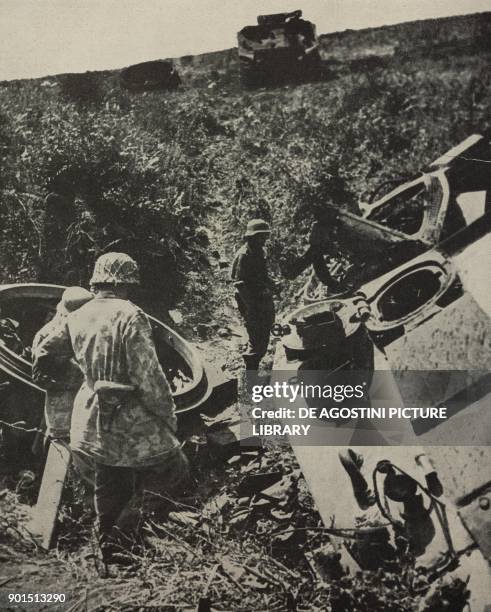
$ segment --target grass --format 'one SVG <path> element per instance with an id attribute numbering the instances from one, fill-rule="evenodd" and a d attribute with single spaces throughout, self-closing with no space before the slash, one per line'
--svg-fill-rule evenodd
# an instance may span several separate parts
<path id="1" fill-rule="evenodd" d="M 62 282 L 85 284 L 96 256 L 107 249 L 127 250 L 141 264 L 146 299 L 153 311 L 179 307 L 192 322 L 227 320 L 225 305 L 231 301 L 225 273 L 218 265 L 218 259 L 231 260 L 248 218 L 262 216 L 274 224 L 270 255 L 272 270 L 279 277 L 282 260 L 303 250 L 312 221 L 326 203 L 354 210 L 382 180 L 413 174 L 469 134 L 490 127 L 489 50 L 477 47 L 464 47 L 457 53 L 427 53 L 430 39 L 442 44 L 489 28 L 489 15 L 448 19 L 443 25 L 428 22 L 331 35 L 321 40 L 328 69 L 324 82 L 244 92 L 238 84 L 237 59 L 233 50 L 178 61 L 184 85 L 178 92 L 131 94 L 121 89 L 114 72 L 77 78 L 50 78 L 0 84 L 0 143 L 2 170 L 0 177 L 0 282 L 36 281 L 51 260 Z M 144 601 L 148 605 L 174 604 L 194 607 L 212 572 L 216 572 L 208 593 L 224 610 L 285 610 L 286 592 L 295 592 L 305 610 L 413 610 L 418 603 L 408 592 L 406 576 L 392 574 L 349 577 L 320 586 L 306 566 L 281 569 L 268 552 L 268 538 L 259 538 L 254 520 L 247 534 L 226 528 L 232 514 L 200 521 L 198 528 L 178 527 L 152 535 L 154 547 L 138 557 L 136 573 L 105 582 L 96 577 L 90 544 L 91 514 L 78 507 L 65 509 L 66 526 L 60 549 L 48 555 L 30 553 L 18 543 L 17 523 L 2 524 L 0 544 L 17 553 L 23 567 L 33 557 L 40 566 L 46 560 L 46 571 L 39 570 L 39 586 L 48 581 L 79 593 L 71 612 L 84 609 L 85 588 L 95 603 L 90 609 L 132 609 Z M 45 198 L 60 176 L 74 196 L 62 221 L 58 240 L 47 241 Z M 83 522 L 82 541 L 71 542 L 72 521 Z M 234 471 L 216 477 L 226 488 L 238 478 Z M 276 586 L 260 580 L 244 567 L 275 577 Z M 283 283 L 283 305 L 292 297 L 296 285 Z M 380 54 L 370 65 L 358 60 Z M 308 507 L 303 513 L 315 521 L 315 511 Z M 220 492 L 211 489 L 203 503 Z M 310 538 L 307 550 L 320 542 Z"/>

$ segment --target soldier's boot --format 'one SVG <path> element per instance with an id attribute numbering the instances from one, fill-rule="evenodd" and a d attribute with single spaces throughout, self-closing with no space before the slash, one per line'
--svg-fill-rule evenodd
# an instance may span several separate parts
<path id="1" fill-rule="evenodd" d="M 361 468 L 363 464 L 363 457 L 359 454 L 355 453 L 351 448 L 339 453 L 339 458 L 351 481 L 355 498 L 361 510 L 366 510 L 371 506 L 375 504 L 376 500 L 374 495 L 370 489 L 366 480 L 361 472 Z"/>
<path id="2" fill-rule="evenodd" d="M 259 368 L 259 366 L 261 358 L 259 356 L 255 355 L 244 354 L 243 359 L 245 364 L 246 370 L 251 371 L 256 373 Z"/>
<path id="3" fill-rule="evenodd" d="M 245 380 L 247 392 L 251 393 L 254 386 L 258 384 L 259 374 L 258 370 L 259 368 L 260 358 L 256 355 L 252 355 L 244 354 L 243 357 L 245 365 Z"/>

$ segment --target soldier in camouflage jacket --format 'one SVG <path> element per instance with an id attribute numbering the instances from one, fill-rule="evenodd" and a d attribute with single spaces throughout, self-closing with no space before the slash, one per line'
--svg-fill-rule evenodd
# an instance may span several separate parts
<path id="1" fill-rule="evenodd" d="M 88 456 L 95 462 L 95 499 L 103 552 L 109 561 L 112 549 L 110 543 L 116 536 L 115 527 L 126 533 L 135 526 L 135 516 L 141 515 L 142 509 L 155 512 L 162 500 L 176 493 L 187 476 L 188 465 L 175 434 L 177 427 L 174 403 L 169 386 L 157 357 L 150 324 L 146 314 L 127 299 L 129 288 L 138 282 L 138 267 L 130 257 L 121 253 L 108 253 L 97 260 L 91 282 L 95 295 L 93 299 L 68 316 L 63 324 L 46 337 L 38 349 L 37 364 L 49 374 L 53 363 L 63 355 L 68 359 L 73 356 L 84 375 L 84 381 L 75 399 L 70 434 L 72 449 Z M 148 502 L 144 504 L 143 490 Z"/>

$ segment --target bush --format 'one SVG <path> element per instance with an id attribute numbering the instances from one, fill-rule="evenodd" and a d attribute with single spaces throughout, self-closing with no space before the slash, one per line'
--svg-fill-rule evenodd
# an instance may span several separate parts
<path id="1" fill-rule="evenodd" d="M 123 250 L 134 256 L 140 264 L 145 287 L 152 298 L 172 302 L 184 293 L 186 286 L 186 272 L 207 266 L 204 248 L 195 234 L 195 228 L 201 224 L 205 184 L 201 164 L 183 153 L 179 145 L 170 139 L 165 143 L 139 126 L 138 116 L 130 111 L 123 119 L 119 112 L 99 111 L 64 105 L 54 101 L 48 101 L 49 110 L 31 130 L 27 130 L 28 115 L 17 116 L 13 123 L 17 136 L 16 146 L 23 151 L 20 164 L 13 154 L 8 161 L 8 192 L 4 192 L 0 214 L 3 232 L 6 237 L 0 249 L 4 278 L 37 278 L 39 274 L 39 233 L 43 231 L 44 208 L 43 199 L 50 189 L 60 192 L 60 183 L 75 195 L 75 218 L 66 229 L 61 260 L 62 274 L 65 281 L 86 283 L 95 258 L 106 250 Z M 38 195 L 33 198 L 20 198 L 19 193 L 33 189 Z M 56 245 L 47 244 L 47 251 Z"/>
<path id="2" fill-rule="evenodd" d="M 310 223 L 327 203 L 355 210 L 357 201 L 383 180 L 412 174 L 477 128 L 482 129 L 489 121 L 489 90 L 473 87 L 486 63 L 486 57 L 462 57 L 457 67 L 445 60 L 435 62 L 423 58 L 410 64 L 394 63 L 365 73 L 346 73 L 329 82 L 259 91 L 192 89 L 130 96 L 119 88 L 106 86 L 104 107 L 87 103 L 102 85 L 96 74 L 73 75 L 61 84 L 63 95 L 32 80 L 0 89 L 4 113 L 0 128 L 3 163 L 0 221 L 4 239 L 0 248 L 3 279 L 38 279 L 39 235 L 42 230 L 44 200 L 57 176 L 73 187 L 75 219 L 67 230 L 62 261 L 64 272 L 85 281 L 97 254 L 109 249 L 127 250 L 140 261 L 145 285 L 155 301 L 175 302 L 185 296 L 204 295 L 205 287 L 213 287 L 208 265 L 208 251 L 219 249 L 230 258 L 250 217 L 262 215 L 273 222 L 272 261 L 273 267 L 286 249 L 303 250 Z M 197 227 L 218 222 L 223 231 L 219 245 L 205 245 L 196 234 Z M 194 75 L 216 66 L 212 64 L 188 68 Z M 66 95 L 81 103 L 66 104 Z M 86 89 L 75 84 L 84 81 Z"/>
<path id="3" fill-rule="evenodd" d="M 84 105 L 101 103 L 103 96 L 102 76 L 91 72 L 87 72 L 82 74 L 68 74 L 59 76 L 60 90 L 61 95 L 68 101 Z"/>

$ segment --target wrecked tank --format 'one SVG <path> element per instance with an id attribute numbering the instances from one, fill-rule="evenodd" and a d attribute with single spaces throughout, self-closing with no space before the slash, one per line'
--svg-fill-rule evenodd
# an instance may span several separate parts
<path id="1" fill-rule="evenodd" d="M 130 66 L 122 70 L 120 77 L 122 86 L 128 90 L 136 92 L 154 90 L 174 90 L 180 85 L 181 81 L 178 72 L 171 61 L 161 60 L 154 60 Z"/>
<path id="2" fill-rule="evenodd" d="M 246 87 L 258 87 L 279 84 L 286 82 L 301 82 L 319 79 L 321 75 L 321 61 L 315 29 L 315 25 L 309 21 L 302 19 L 302 11 L 298 10 L 293 12 L 257 16 L 258 25 L 244 27 L 238 34 L 238 49 L 240 64 L 240 76 L 242 84 Z"/>
<path id="3" fill-rule="evenodd" d="M 491 300 L 489 294 L 489 257 L 491 253 L 491 182 L 487 166 L 491 160 L 490 133 L 473 135 L 429 165 L 420 177 L 412 178 L 362 207 L 364 217 L 348 213 L 330 214 L 330 225 L 318 224 L 310 248 L 326 245 L 332 236 L 333 218 L 357 251 L 343 296 L 304 295 L 304 305 L 285 314 L 278 326 L 273 381 L 290 380 L 332 384 L 353 381 L 359 367 L 367 384 L 370 405 L 406 406 L 445 406 L 446 419 L 413 417 L 398 428 L 376 417 L 362 423 L 351 417 L 313 424 L 308 441 L 292 446 L 325 525 L 331 525 L 333 516 L 355 525 L 362 507 L 350 487 L 346 487 L 348 470 L 339 454 L 339 447 L 365 447 L 357 465 L 375 479 L 380 466 L 395 465 L 420 478 L 420 457 L 427 455 L 433 472 L 441 480 L 444 521 L 427 513 L 429 536 L 415 555 L 428 576 L 439 575 L 467 562 L 460 552 L 474 548 L 474 561 L 484 565 L 491 555 L 489 521 L 485 516 L 491 489 L 487 467 L 490 463 L 488 413 L 491 396 L 490 368 Z M 321 281 L 328 265 L 311 256 L 304 256 L 298 271 L 315 262 L 317 286 L 326 287 Z M 326 495 L 335 482 L 339 495 Z M 315 290 L 311 280 L 305 290 Z"/>
<path id="4" fill-rule="evenodd" d="M 480 371 L 484 363 L 491 365 L 484 342 L 491 330 L 491 309 L 485 263 L 491 240 L 491 181 L 485 166 L 491 159 L 491 132 L 471 136 L 436 160 L 420 176 L 397 187 L 372 204 L 362 206 L 363 216 L 326 207 L 326 218 L 318 220 L 311 231 L 309 249 L 298 259 L 292 279 L 312 265 L 313 271 L 303 290 L 303 306 L 285 315 L 276 330 L 283 342 L 277 361 L 295 368 L 313 367 L 328 371 L 356 367 L 369 371 L 374 347 L 393 357 L 391 363 L 402 369 L 407 366 L 406 352 L 409 342 L 415 342 L 419 348 L 428 344 L 428 350 L 415 349 L 414 370 L 427 369 L 427 361 L 418 361 L 419 355 L 433 355 L 432 369 L 454 371 L 453 356 L 460 355 L 459 368 Z M 352 262 L 341 281 L 333 283 L 330 261 L 333 243 Z M 440 326 L 432 327 L 432 334 L 424 332 L 438 320 L 446 322 L 443 328 L 450 331 L 437 347 L 431 344 L 440 332 Z M 461 349 L 464 326 L 466 347 L 475 338 L 472 354 Z M 363 353 L 368 357 L 362 368 L 357 362 Z M 450 341 L 454 350 L 444 349 Z M 459 386 L 466 381 L 453 382 Z"/>
<path id="5" fill-rule="evenodd" d="M 488 222 L 491 209 L 491 180 L 488 169 L 491 158 L 490 132 L 482 134 L 473 134 L 431 163 L 417 176 L 391 186 L 391 181 L 382 183 L 374 192 L 368 202 L 360 204 L 361 215 L 326 207 L 326 220 L 319 219 L 312 232 L 310 249 L 320 252 L 313 262 L 313 271 L 304 288 L 303 296 L 305 303 L 336 297 L 324 281 L 330 275 L 337 275 L 342 289 L 338 295 L 349 294 L 365 283 L 375 279 L 435 246 L 444 243 L 450 248 L 462 238 L 477 236 Z M 339 257 L 332 258 L 327 251 L 334 240 L 338 243 L 344 259 L 339 265 Z M 388 188 L 386 195 L 380 194 Z"/>
<path id="6" fill-rule="evenodd" d="M 6 428 L 3 432 L 3 452 L 11 457 L 25 454 L 26 444 L 19 441 L 28 439 L 32 442 L 35 432 L 25 433 L 26 429 L 43 428 L 44 390 L 32 380 L 30 347 L 35 334 L 52 316 L 64 290 L 64 286 L 31 283 L 0 286 L 0 327 L 5 321 L 5 328 L 0 339 L 0 420 L 10 423 L 19 423 L 23 429 Z M 213 389 L 197 350 L 176 332 L 156 318 L 149 316 L 152 325 L 158 357 L 171 387 L 177 413 L 184 413 L 200 407 L 210 396 Z"/>

